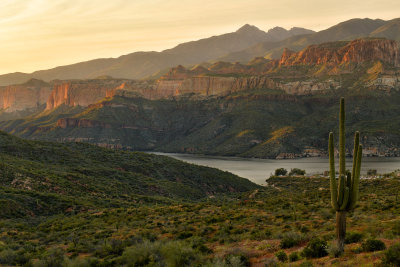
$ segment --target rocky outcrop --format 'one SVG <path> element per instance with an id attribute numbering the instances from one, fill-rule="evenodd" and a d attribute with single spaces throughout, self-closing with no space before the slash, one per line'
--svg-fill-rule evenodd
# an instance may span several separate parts
<path id="1" fill-rule="evenodd" d="M 396 66 L 400 65 L 399 47 L 397 41 L 382 39 L 359 39 L 349 42 L 336 42 L 317 45 L 310 45 L 307 48 L 295 53 L 287 49 L 286 48 L 278 64 L 285 66 L 304 65 L 321 65 L 325 64 L 332 65 L 337 65 L 350 62 L 359 63 L 370 61 L 381 61 Z"/>
<path id="2" fill-rule="evenodd" d="M 321 82 L 319 82 L 310 80 L 308 81 L 301 81 L 282 83 L 278 83 L 277 82 L 276 87 L 284 91 L 289 94 L 302 95 L 306 95 L 313 94 L 318 92 L 332 90 L 336 90 L 340 88 L 340 83 L 336 81 L 332 80 L 328 80 Z"/>
<path id="3" fill-rule="evenodd" d="M 193 93 L 201 96 L 224 95 L 244 90 L 266 88 L 275 88 L 275 82 L 271 79 L 261 76 L 247 77 L 243 78 L 227 77 L 204 76 L 202 77 L 192 77 L 182 80 L 158 80 L 152 99 L 157 98 L 163 98 L 172 96 L 176 96 Z"/>
<path id="4" fill-rule="evenodd" d="M 46 110 L 50 110 L 64 104 L 65 105 L 73 107 L 76 106 L 87 106 L 91 104 L 95 103 L 105 98 L 114 96 L 116 90 L 124 88 L 124 83 L 118 80 L 87 80 L 83 81 L 72 81 L 56 82 L 50 95 L 46 103 Z"/>
<path id="5" fill-rule="evenodd" d="M 31 80 L 26 83 L 19 85 L 13 85 L 2 87 L 0 87 L 0 109 L 8 113 L 25 110 L 27 109 L 36 108 L 46 103 L 46 99 L 47 100 L 51 92 L 51 86 L 48 84 L 38 80 Z"/>

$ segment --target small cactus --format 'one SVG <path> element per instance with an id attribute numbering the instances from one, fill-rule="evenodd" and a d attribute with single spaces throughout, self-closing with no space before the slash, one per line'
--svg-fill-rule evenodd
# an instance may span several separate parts
<path id="1" fill-rule="evenodd" d="M 345 158 L 345 107 L 344 98 L 340 98 L 340 105 L 339 128 L 339 179 L 338 186 L 336 180 L 334 156 L 334 146 L 333 133 L 330 131 L 329 138 L 329 146 L 330 178 L 331 203 L 334 210 L 336 210 L 336 232 L 339 250 L 343 253 L 346 231 L 346 213 L 354 209 L 358 198 L 359 184 L 361 166 L 362 150 L 362 145 L 359 144 L 360 135 L 358 131 L 355 133 L 352 172 L 346 175 Z"/>

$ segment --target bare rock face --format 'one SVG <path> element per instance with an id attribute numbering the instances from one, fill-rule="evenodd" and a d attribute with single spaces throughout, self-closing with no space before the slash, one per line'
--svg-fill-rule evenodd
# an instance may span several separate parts
<path id="1" fill-rule="evenodd" d="M 275 88 L 275 82 L 267 77 L 259 76 L 238 78 L 236 77 L 226 77 L 204 76 L 196 76 L 181 80 L 159 80 L 153 94 L 152 99 L 163 98 L 173 96 L 177 96 L 192 93 L 202 96 L 225 95 L 243 90 L 265 88 Z"/>
<path id="2" fill-rule="evenodd" d="M 368 61 L 381 61 L 391 64 L 399 67 L 400 61 L 399 49 L 397 41 L 382 39 L 359 39 L 349 42 L 338 42 L 316 45 L 312 45 L 301 51 L 295 53 L 289 50 L 285 50 L 279 63 L 280 65 L 291 66 L 303 64 L 304 65 L 323 65 L 321 64 L 336 65 L 352 62 L 356 63 L 360 63 Z"/>
<path id="3" fill-rule="evenodd" d="M 50 110 L 64 104 L 68 106 L 87 106 L 91 104 L 95 103 L 107 97 L 111 97 L 115 94 L 115 90 L 120 87 L 123 83 L 113 80 L 109 81 L 99 80 L 92 80 L 88 81 L 75 81 L 59 82 L 55 84 L 51 93 L 46 103 L 46 110 Z"/>
<path id="4" fill-rule="evenodd" d="M 44 104 L 48 98 L 51 92 L 51 86 L 48 84 L 38 80 L 31 80 L 24 84 L 0 87 L 0 109 L 4 110 L 4 111 L 9 113 L 38 107 Z"/>

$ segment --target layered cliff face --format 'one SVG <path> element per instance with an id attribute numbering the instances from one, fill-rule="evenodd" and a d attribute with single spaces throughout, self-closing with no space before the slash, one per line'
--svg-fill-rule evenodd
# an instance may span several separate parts
<path id="1" fill-rule="evenodd" d="M 61 105 L 74 106 L 87 106 L 97 102 L 104 98 L 108 97 L 112 97 L 117 89 L 124 85 L 122 82 L 117 80 L 91 80 L 87 81 L 75 81 L 59 82 L 55 83 L 52 91 L 46 102 L 46 110 L 50 110 L 55 108 Z"/>
<path id="2" fill-rule="evenodd" d="M 399 67 L 400 61 L 399 47 L 397 41 L 382 39 L 358 39 L 350 42 L 341 42 L 329 43 L 318 45 L 312 45 L 301 51 L 295 52 L 285 49 L 285 50 L 279 62 L 280 65 L 288 66 L 301 65 L 321 65 L 325 64 L 332 65 L 336 65 L 353 62 L 354 63 L 360 63 L 370 61 L 381 61 Z"/>
<path id="3" fill-rule="evenodd" d="M 10 113 L 24 110 L 29 109 L 36 108 L 44 104 L 47 100 L 52 90 L 50 85 L 46 83 L 35 80 L 31 80 L 26 83 L 19 85 L 9 85 L 11 86 L 0 87 L 0 108 L 5 112 Z"/>

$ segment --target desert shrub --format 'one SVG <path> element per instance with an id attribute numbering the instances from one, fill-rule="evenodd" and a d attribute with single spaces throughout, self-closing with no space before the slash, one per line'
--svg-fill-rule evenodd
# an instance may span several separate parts
<path id="1" fill-rule="evenodd" d="M 228 266 L 243 266 L 245 267 L 250 266 L 249 255 L 244 251 L 240 249 L 233 249 L 226 255 L 225 260 L 229 265 Z M 238 260 L 240 263 L 240 265 L 234 265 L 233 264 L 232 260 L 233 261 L 237 264 Z"/>
<path id="2" fill-rule="evenodd" d="M 278 267 L 279 265 L 279 263 L 275 260 L 277 259 L 271 258 L 270 259 L 266 259 L 266 261 L 264 263 L 264 267 Z"/>
<path id="3" fill-rule="evenodd" d="M 284 176 L 289 172 L 284 168 L 279 168 L 275 170 L 275 176 Z"/>
<path id="4" fill-rule="evenodd" d="M 51 248 L 43 254 L 43 255 L 39 261 L 35 262 L 34 266 L 36 267 L 43 266 L 49 267 L 56 266 L 62 266 L 65 256 L 64 257 L 64 252 L 62 249 L 58 248 Z"/>
<path id="5" fill-rule="evenodd" d="M 384 254 L 384 256 L 382 262 L 384 266 L 400 266 L 400 243 L 396 243 L 398 244 L 393 245 L 386 250 Z"/>
<path id="6" fill-rule="evenodd" d="M 167 266 L 188 266 L 192 264 L 189 264 L 197 258 L 196 252 L 189 246 L 181 242 L 169 242 L 167 243 L 161 247 L 161 252 L 165 262 Z"/>
<path id="7" fill-rule="evenodd" d="M 342 252 L 339 248 L 336 241 L 333 241 L 329 247 L 328 250 L 329 255 L 331 255 L 331 256 L 336 258 L 340 256 L 342 253 Z"/>
<path id="8" fill-rule="evenodd" d="M 279 261 L 284 262 L 286 262 L 288 259 L 288 257 L 286 253 L 284 252 L 286 251 L 281 250 L 279 251 L 275 254 L 275 255 Z"/>
<path id="9" fill-rule="evenodd" d="M 289 232 L 284 234 L 280 242 L 280 247 L 283 249 L 290 248 L 299 245 L 301 241 L 301 235 L 297 234 L 299 233 L 291 232 Z"/>
<path id="10" fill-rule="evenodd" d="M 298 168 L 292 168 L 290 172 L 289 171 L 289 176 L 301 176 L 305 175 L 306 171 Z"/>
<path id="11" fill-rule="evenodd" d="M 393 224 L 392 229 L 393 234 L 398 235 L 400 235 L 400 221 L 397 221 Z"/>
<path id="12" fill-rule="evenodd" d="M 128 266 L 145 266 L 154 264 L 161 261 L 160 244 L 159 242 L 152 243 L 148 241 L 143 242 L 145 243 L 138 244 L 134 246 L 126 248 L 122 255 L 122 262 L 128 264 Z"/>
<path id="13" fill-rule="evenodd" d="M 312 267 L 315 266 L 311 263 L 313 262 L 307 261 L 304 262 L 299 265 L 299 267 Z"/>
<path id="14" fill-rule="evenodd" d="M 368 252 L 379 251 L 386 249 L 386 247 L 384 243 L 380 240 L 374 239 L 369 239 L 362 243 L 361 247 L 364 252 Z"/>
<path id="15" fill-rule="evenodd" d="M 17 256 L 16 252 L 10 249 L 6 249 L 0 252 L 0 264 L 11 265 L 15 263 Z"/>
<path id="16" fill-rule="evenodd" d="M 289 256 L 289 261 L 292 262 L 298 261 L 300 258 L 300 256 L 298 252 L 292 252 Z"/>
<path id="17" fill-rule="evenodd" d="M 363 237 L 363 235 L 362 233 L 354 232 L 350 232 L 346 234 L 345 243 L 346 244 L 357 243 L 361 241 L 362 241 Z"/>
<path id="18" fill-rule="evenodd" d="M 309 258 L 319 258 L 328 255 L 327 248 L 327 242 L 318 238 L 312 238 L 314 239 L 310 240 L 306 247 L 303 249 L 302 254 L 304 257 Z"/>
<path id="19" fill-rule="evenodd" d="M 86 257 L 86 259 L 75 257 L 77 258 L 70 259 L 66 259 L 64 262 L 63 267 L 85 267 L 98 266 L 99 264 L 98 260 L 96 259 L 91 258 L 87 259 Z"/>
<path id="20" fill-rule="evenodd" d="M 153 242 L 145 241 L 145 242 L 137 244 L 131 247 L 125 249 L 123 253 L 121 258 L 121 262 L 127 264 L 127 266 L 149 266 L 155 265 L 178 266 L 188 266 L 197 259 L 197 252 L 188 244 L 184 243 L 181 241 L 172 241 L 164 243 L 159 241 Z"/>

